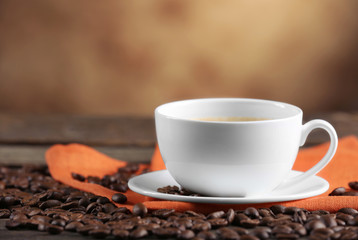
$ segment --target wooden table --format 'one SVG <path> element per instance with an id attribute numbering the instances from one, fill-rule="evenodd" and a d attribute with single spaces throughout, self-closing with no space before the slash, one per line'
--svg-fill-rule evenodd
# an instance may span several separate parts
<path id="1" fill-rule="evenodd" d="M 40 164 L 45 164 L 44 154 L 48 147 L 59 142 L 63 144 L 75 142 L 89 145 L 106 154 L 114 158 L 132 162 L 149 162 L 156 142 L 154 120 L 155 119 L 146 117 L 130 117 L 120 116 L 114 117 L 47 115 L 20 115 L 0 114 L 0 164 L 5 165 L 9 164 L 14 165 L 19 165 L 27 163 Z M 329 121 L 335 128 L 339 137 L 350 135 L 354 135 L 358 136 L 358 112 L 335 112 L 333 113 L 324 113 L 306 116 L 305 121 L 317 118 L 323 119 Z M 3 218 L 0 222 L 0 239 L 85 239 L 85 237 L 75 233 L 65 232 L 57 236 L 49 236 L 48 234 L 36 231 L 9 231 L 4 227 L 5 221 Z M 315 130 L 308 138 L 306 146 L 312 145 L 324 142 L 329 140 L 328 135 L 323 131 Z"/>

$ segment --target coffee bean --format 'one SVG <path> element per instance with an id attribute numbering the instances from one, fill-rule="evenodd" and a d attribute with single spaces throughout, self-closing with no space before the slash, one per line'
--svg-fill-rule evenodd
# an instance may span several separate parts
<path id="1" fill-rule="evenodd" d="M 259 216 L 260 216 L 258 211 L 257 209 L 252 207 L 249 207 L 245 209 L 243 213 L 249 217 L 252 218 L 259 218 Z"/>
<path id="2" fill-rule="evenodd" d="M 164 238 L 169 238 L 173 237 L 174 238 L 178 235 L 180 231 L 176 228 L 171 227 L 167 228 L 156 228 L 152 230 L 152 233 L 159 237 Z"/>
<path id="3" fill-rule="evenodd" d="M 226 239 L 231 240 L 240 239 L 240 238 L 239 234 L 235 231 L 229 228 L 220 228 L 217 232 L 219 236 L 219 239 Z"/>
<path id="4" fill-rule="evenodd" d="M 82 175 L 77 173 L 71 173 L 72 178 L 79 181 L 84 182 L 86 178 Z"/>
<path id="5" fill-rule="evenodd" d="M 258 219 L 245 219 L 240 221 L 240 225 L 246 228 L 253 228 L 259 225 L 260 224 L 260 220 Z"/>
<path id="6" fill-rule="evenodd" d="M 138 203 L 133 206 L 133 210 L 132 210 L 134 215 L 142 217 L 146 215 L 148 211 L 145 205 L 141 203 Z"/>
<path id="7" fill-rule="evenodd" d="M 338 212 L 345 213 L 350 215 L 354 215 L 358 213 L 358 211 L 352 208 L 342 208 L 338 210 Z"/>
<path id="8" fill-rule="evenodd" d="M 322 228 L 326 228 L 325 224 L 319 220 L 313 220 L 305 224 L 305 228 L 309 231 L 316 229 Z"/>
<path id="9" fill-rule="evenodd" d="M 335 188 L 329 195 L 330 196 L 339 196 L 345 193 L 346 191 L 347 190 L 343 187 L 337 187 L 339 188 Z"/>
<path id="10" fill-rule="evenodd" d="M 77 229 L 78 228 L 83 226 L 84 225 L 80 222 L 74 221 L 69 223 L 65 226 L 65 230 L 68 231 L 70 231 L 75 232 Z"/>
<path id="11" fill-rule="evenodd" d="M 233 209 L 229 209 L 226 213 L 226 219 L 230 225 L 231 222 L 232 223 L 235 217 L 235 211 Z"/>
<path id="12" fill-rule="evenodd" d="M 117 193 L 112 196 L 112 200 L 117 203 L 123 204 L 124 203 L 127 201 L 127 197 L 123 194 L 119 193 Z"/>
<path id="13" fill-rule="evenodd" d="M 195 234 L 192 230 L 185 230 L 181 232 L 180 232 L 177 237 L 180 239 L 190 239 L 194 238 Z"/>
<path id="14" fill-rule="evenodd" d="M 130 233 L 130 237 L 136 239 L 142 238 L 148 235 L 148 231 L 144 228 L 142 227 L 138 227 L 138 228 L 134 230 Z"/>
<path id="15" fill-rule="evenodd" d="M 272 230 L 272 233 L 275 234 L 279 234 L 281 233 L 288 234 L 293 232 L 293 230 L 290 226 L 286 225 L 279 225 L 275 226 Z"/>
<path id="16" fill-rule="evenodd" d="M 348 184 L 350 188 L 354 190 L 358 190 L 358 181 L 351 181 L 353 182 L 349 182 Z"/>
<path id="17" fill-rule="evenodd" d="M 112 190 L 124 193 L 127 192 L 128 188 L 128 186 L 126 182 L 122 183 L 114 183 L 109 185 L 109 188 Z"/>
<path id="18" fill-rule="evenodd" d="M 175 212 L 175 210 L 173 209 L 159 209 L 152 212 L 152 214 L 153 216 L 161 218 L 165 218 L 164 219 L 169 217 L 171 214 Z"/>
<path id="19" fill-rule="evenodd" d="M 213 228 L 217 228 L 222 227 L 228 225 L 228 221 L 226 219 L 220 218 L 211 218 L 213 219 L 209 219 L 208 221 L 212 227 Z"/>
<path id="20" fill-rule="evenodd" d="M 6 222 L 5 227 L 10 230 L 18 229 L 21 225 L 21 222 L 19 221 L 14 220 L 10 220 Z"/>
<path id="21" fill-rule="evenodd" d="M 284 213 L 283 212 L 285 211 L 285 207 L 281 205 L 274 205 L 270 207 L 270 208 L 274 214 Z"/>
<path id="22" fill-rule="evenodd" d="M 125 230 L 118 229 L 114 229 L 112 232 L 112 234 L 115 238 L 120 239 L 127 239 L 129 236 L 129 231 Z"/>
<path id="23" fill-rule="evenodd" d="M 48 200 L 44 202 L 39 205 L 39 207 L 43 210 L 47 208 L 52 208 L 58 206 L 60 206 L 62 203 L 60 201 L 56 200 Z"/>
<path id="24" fill-rule="evenodd" d="M 99 197 L 96 201 L 97 203 L 102 204 L 110 203 L 110 200 L 106 197 Z"/>
<path id="25" fill-rule="evenodd" d="M 194 231 L 206 231 L 211 229 L 211 224 L 208 222 L 201 222 L 193 224 L 192 229 Z"/>
<path id="26" fill-rule="evenodd" d="M 0 209 L 0 218 L 9 218 L 11 213 L 10 210 L 6 209 Z"/>
<path id="27" fill-rule="evenodd" d="M 343 193 L 342 196 L 358 196 L 358 192 L 354 191 L 350 191 Z"/>
<path id="28" fill-rule="evenodd" d="M 51 224 L 53 225 L 62 226 L 60 227 L 65 227 L 66 225 L 66 221 L 62 219 L 53 219 L 55 220 L 51 221 Z"/>
<path id="29" fill-rule="evenodd" d="M 225 214 L 225 212 L 223 211 L 218 211 L 210 213 L 207 217 L 207 219 L 218 218 L 220 218 L 224 216 Z"/>
<path id="30" fill-rule="evenodd" d="M 77 208 L 79 205 L 79 201 L 74 201 L 70 202 L 64 203 L 60 205 L 61 208 L 67 210 L 74 208 Z"/>

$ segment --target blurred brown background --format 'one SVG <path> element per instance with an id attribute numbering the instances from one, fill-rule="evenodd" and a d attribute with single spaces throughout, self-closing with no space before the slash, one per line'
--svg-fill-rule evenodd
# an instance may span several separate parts
<path id="1" fill-rule="evenodd" d="M 243 97 L 271 99 L 289 102 L 301 106 L 306 113 L 334 110 L 358 110 L 358 1 L 353 0 L 341 1 L 288 1 L 284 0 L 268 1 L 176 1 L 172 0 L 144 1 L 78 1 L 38 0 L 34 1 L 0 0 L 0 113 L 54 113 L 151 115 L 156 106 L 165 102 L 181 99 L 208 97 Z"/>

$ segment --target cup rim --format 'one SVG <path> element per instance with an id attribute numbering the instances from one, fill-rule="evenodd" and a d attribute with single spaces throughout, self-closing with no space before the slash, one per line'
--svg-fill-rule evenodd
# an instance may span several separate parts
<path id="1" fill-rule="evenodd" d="M 279 101 L 263 99 L 247 98 L 198 98 L 194 99 L 187 99 L 174 101 L 162 104 L 155 108 L 154 113 L 165 117 L 166 118 L 174 120 L 178 120 L 188 122 L 194 122 L 212 124 L 255 124 L 270 123 L 284 121 L 294 118 L 298 116 L 302 116 L 303 112 L 302 109 L 292 104 L 287 103 Z M 202 102 L 200 101 L 211 102 L 209 101 L 216 102 L 234 101 L 239 102 L 256 102 L 270 104 L 275 105 L 282 108 L 287 107 L 297 111 L 297 113 L 291 116 L 272 119 L 259 120 L 251 121 L 206 121 L 195 119 L 190 119 L 171 115 L 161 112 L 162 109 L 171 105 L 184 104 L 188 104 L 192 102 Z"/>

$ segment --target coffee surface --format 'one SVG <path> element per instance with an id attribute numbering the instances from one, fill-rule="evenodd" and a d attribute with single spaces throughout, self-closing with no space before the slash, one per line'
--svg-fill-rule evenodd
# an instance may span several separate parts
<path id="1" fill-rule="evenodd" d="M 194 118 L 194 120 L 207 121 L 216 121 L 233 122 L 242 122 L 251 121 L 255 121 L 272 120 L 268 118 L 264 118 L 248 117 L 206 117 L 204 118 Z"/>

